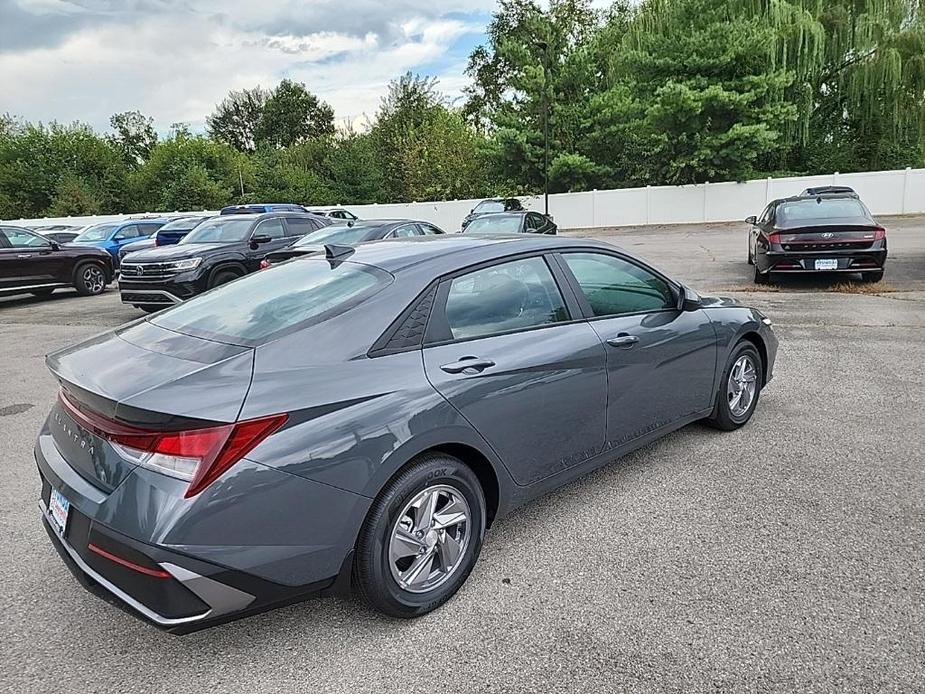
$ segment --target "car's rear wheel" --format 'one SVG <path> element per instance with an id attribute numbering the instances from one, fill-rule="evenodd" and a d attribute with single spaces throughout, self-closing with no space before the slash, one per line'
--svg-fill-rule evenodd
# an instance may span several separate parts
<path id="1" fill-rule="evenodd" d="M 757 265 L 758 264 L 753 263 L 754 267 L 754 283 L 756 284 L 765 285 L 770 283 L 770 272 L 766 273 L 761 273 Z"/>
<path id="2" fill-rule="evenodd" d="M 478 558 L 485 530 L 486 508 L 484 493 L 474 472 L 457 458 L 443 454 L 427 454 L 419 458 L 388 483 L 374 502 L 361 530 L 356 549 L 354 579 L 358 593 L 370 606 L 392 617 L 411 618 L 426 614 L 446 602 L 464 583 Z"/>
<path id="3" fill-rule="evenodd" d="M 736 346 L 727 360 L 713 412 L 707 420 L 708 424 L 723 430 L 733 430 L 742 426 L 752 417 L 758 402 L 763 381 L 763 363 L 755 345 L 747 340 L 742 340 Z"/>
<path id="4" fill-rule="evenodd" d="M 881 269 L 882 270 L 861 273 L 862 279 L 866 282 L 876 283 L 882 280 L 885 272 Z"/>
<path id="5" fill-rule="evenodd" d="M 139 308 L 143 311 L 147 313 L 154 313 L 159 311 L 167 307 L 166 305 L 141 305 L 136 307 Z"/>
<path id="6" fill-rule="evenodd" d="M 747 261 L 749 265 L 754 265 L 754 258 L 751 247 L 751 246 L 750 242 L 749 245 L 747 255 Z"/>
<path id="7" fill-rule="evenodd" d="M 87 262 L 78 266 L 75 272 L 75 287 L 80 295 L 85 296 L 96 295 L 100 294 L 105 290 L 106 284 L 106 274 L 102 266 L 94 262 Z"/>

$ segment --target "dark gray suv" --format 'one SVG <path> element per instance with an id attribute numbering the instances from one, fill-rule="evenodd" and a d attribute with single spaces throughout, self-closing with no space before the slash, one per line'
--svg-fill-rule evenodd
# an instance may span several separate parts
<path id="1" fill-rule="evenodd" d="M 327 247 L 325 253 L 293 260 L 226 284 L 166 311 L 48 356 L 47 363 L 62 388 L 36 443 L 44 524 L 64 560 L 86 586 L 118 600 L 164 629 L 189 631 L 325 591 L 345 591 L 352 584 L 373 607 L 398 618 L 429 613 L 455 593 L 476 563 L 486 528 L 520 504 L 697 419 L 730 430 L 747 423 L 772 372 L 778 342 L 766 317 L 731 300 L 699 296 L 631 255 L 600 242 L 542 236 L 499 238 L 446 235 Z"/>

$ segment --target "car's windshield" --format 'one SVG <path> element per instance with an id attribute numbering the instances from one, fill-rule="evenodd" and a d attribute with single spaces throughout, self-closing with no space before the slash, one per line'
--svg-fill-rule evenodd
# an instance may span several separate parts
<path id="1" fill-rule="evenodd" d="M 166 231 L 187 230 L 191 229 L 201 221 L 201 218 L 179 218 L 171 221 L 161 226 L 159 230 Z"/>
<path id="2" fill-rule="evenodd" d="M 481 202 L 475 207 L 474 211 L 480 213 L 501 212 L 505 211 L 505 207 L 504 202 L 492 200 L 486 200 Z"/>
<path id="3" fill-rule="evenodd" d="M 338 225 L 324 228 L 309 234 L 303 237 L 293 245 L 297 247 L 316 245 L 328 243 L 340 243 L 349 244 L 359 242 L 371 229 L 366 226 L 354 226 Z"/>
<path id="4" fill-rule="evenodd" d="M 783 203 L 779 208 L 777 214 L 778 220 L 785 222 L 808 220 L 819 220 L 839 218 L 867 217 L 868 213 L 864 207 L 858 200 L 849 198 L 822 198 L 817 200 L 813 199 Z"/>
<path id="5" fill-rule="evenodd" d="M 521 220 L 520 216 L 514 215 L 494 215 L 475 219 L 465 229 L 465 233 L 484 234 L 493 234 L 516 233 L 520 231 Z"/>
<path id="6" fill-rule="evenodd" d="M 111 233 L 118 225 L 116 224 L 99 224 L 88 228 L 77 236 L 74 240 L 75 242 L 86 241 L 98 241 L 108 239 Z"/>
<path id="7" fill-rule="evenodd" d="M 390 275 L 379 269 L 352 263 L 331 264 L 324 260 L 309 257 L 298 261 L 278 265 L 264 271 L 252 274 L 182 303 L 153 317 L 150 322 L 170 330 L 228 341 L 237 344 L 256 344 L 270 339 L 279 332 L 309 321 L 316 322 L 333 316 L 386 285 L 391 279 Z"/>
<path id="8" fill-rule="evenodd" d="M 247 239 L 254 221 L 253 216 L 247 218 L 220 216 L 203 222 L 181 240 L 179 244 L 214 243 L 218 242 L 223 243 L 239 242 Z"/>

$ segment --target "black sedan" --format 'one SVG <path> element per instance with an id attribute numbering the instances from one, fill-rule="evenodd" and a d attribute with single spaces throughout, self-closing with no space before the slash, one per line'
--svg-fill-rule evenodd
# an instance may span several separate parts
<path id="1" fill-rule="evenodd" d="M 364 220 L 344 222 L 333 225 L 307 235 L 288 247 L 269 253 L 260 265 L 262 269 L 286 260 L 323 251 L 325 245 L 352 245 L 358 243 L 391 238 L 408 238 L 444 234 L 442 230 L 431 223 L 411 220 Z"/>
<path id="2" fill-rule="evenodd" d="M 772 274 L 835 273 L 860 273 L 864 280 L 875 282 L 882 279 L 887 255 L 886 230 L 875 221 L 867 208 L 856 195 L 843 193 L 793 197 L 770 202 L 759 219 L 753 216 L 745 220 L 750 226 L 748 249 L 748 263 L 754 265 L 754 280 L 758 285 L 769 282 Z"/>
<path id="3" fill-rule="evenodd" d="M 372 607 L 394 617 L 414 618 L 438 608 L 464 584 L 478 558 L 486 530 L 520 505 L 697 420 L 728 431 L 747 425 L 773 372 L 778 341 L 766 316 L 731 299 L 701 296 L 632 255 L 599 241 L 530 235 L 490 238 L 461 233 L 361 243 L 278 265 L 48 356 L 48 366 L 62 388 L 34 447 L 41 485 L 42 521 L 65 563 L 86 586 L 166 629 L 188 632 L 322 592 L 354 589 Z M 49 575 L 31 599 L 55 601 L 60 575 Z M 730 449 L 764 445 L 761 431 L 734 439 Z M 600 532 L 621 532 L 604 522 Z"/>
<path id="4" fill-rule="evenodd" d="M 478 203 L 463 220 L 461 226 L 463 230 L 476 218 L 482 215 L 497 212 L 520 211 L 524 209 L 520 200 L 516 198 L 496 198 L 484 200 Z"/>
<path id="5" fill-rule="evenodd" d="M 472 234 L 491 235 L 517 233 L 523 233 L 557 235 L 558 231 L 557 226 L 549 216 L 533 211 L 518 211 L 516 212 L 504 212 L 484 214 L 473 220 L 463 229 L 463 233 Z"/>

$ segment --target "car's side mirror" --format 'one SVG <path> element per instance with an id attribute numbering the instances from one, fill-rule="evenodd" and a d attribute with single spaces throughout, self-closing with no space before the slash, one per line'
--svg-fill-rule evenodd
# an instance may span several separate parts
<path id="1" fill-rule="evenodd" d="M 702 306 L 702 299 L 695 291 L 681 284 L 678 309 L 682 311 L 694 311 L 700 309 Z"/>
<path id="2" fill-rule="evenodd" d="M 53 251 L 57 251 L 61 249 L 60 244 L 53 240 L 49 240 L 49 244 L 50 248 Z"/>
<path id="3" fill-rule="evenodd" d="M 753 215 L 748 217 L 744 220 L 744 221 L 749 224 L 754 225 L 757 223 L 757 217 Z"/>

